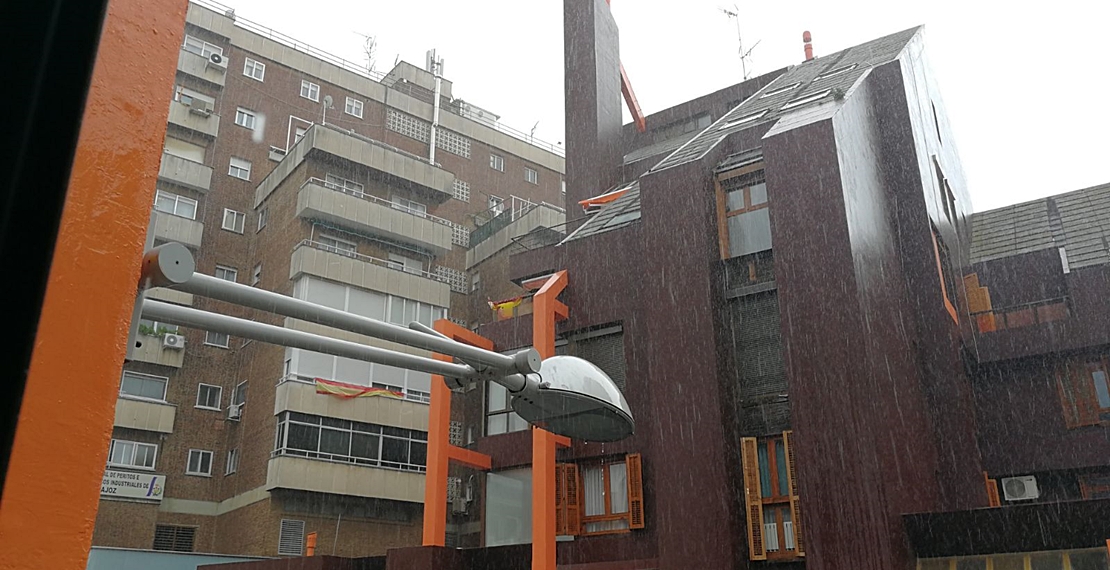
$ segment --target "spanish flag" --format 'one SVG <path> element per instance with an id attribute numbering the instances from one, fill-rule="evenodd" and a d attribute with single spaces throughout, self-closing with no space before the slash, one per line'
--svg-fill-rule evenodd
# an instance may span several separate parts
<path id="1" fill-rule="evenodd" d="M 396 399 L 404 399 L 403 393 L 383 388 L 361 386 L 319 378 L 315 378 L 316 394 L 325 394 L 337 396 L 343 398 L 347 398 L 374 397 L 378 396 Z"/>
<path id="2" fill-rule="evenodd" d="M 509 318 L 513 316 L 514 309 L 523 303 L 524 297 L 523 296 L 512 299 L 495 302 L 491 300 L 488 300 L 489 307 L 498 314 L 500 318 Z"/>

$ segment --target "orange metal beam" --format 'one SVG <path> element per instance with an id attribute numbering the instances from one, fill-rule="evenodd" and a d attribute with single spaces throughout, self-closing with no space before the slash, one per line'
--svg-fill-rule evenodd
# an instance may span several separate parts
<path id="1" fill-rule="evenodd" d="M 491 456 L 453 445 L 449 445 L 448 450 L 448 456 L 450 460 L 460 463 L 469 467 L 486 471 L 491 470 Z"/>
<path id="2" fill-rule="evenodd" d="M 431 400 L 430 404 L 426 480 L 425 489 L 422 545 L 427 546 L 445 546 L 447 511 L 447 482 L 450 460 L 464 456 L 463 464 L 489 469 L 489 457 L 485 456 L 484 463 L 477 453 L 471 452 L 465 455 L 453 451 L 449 441 L 451 392 L 445 384 L 443 376 L 433 374 L 431 384 Z M 440 319 L 433 324 L 435 330 L 455 340 L 490 350 L 494 347 L 493 342 L 446 319 Z M 443 361 L 454 361 L 450 356 L 434 353 L 433 358 Z"/>
<path id="3" fill-rule="evenodd" d="M 639 132 L 646 132 L 646 119 L 640 107 L 622 62 L 620 65 L 621 83 L 622 94 Z"/>
<path id="4" fill-rule="evenodd" d="M 111 0 L 107 8 L 76 149 L 12 449 L 0 509 L 0 535 L 10 543 L 0 550 L 0 569 L 86 568 L 100 496 L 99 491 L 107 456 L 123 362 L 170 103 L 168 97 L 184 32 L 186 0 Z M 74 343 L 74 323 L 79 323 L 80 339 Z"/>

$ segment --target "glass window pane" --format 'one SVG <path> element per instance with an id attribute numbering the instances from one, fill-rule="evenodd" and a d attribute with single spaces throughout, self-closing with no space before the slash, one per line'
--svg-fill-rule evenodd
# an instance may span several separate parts
<path id="1" fill-rule="evenodd" d="M 409 371 L 407 374 L 406 389 L 411 390 L 416 390 L 424 392 L 431 392 L 431 375 L 427 373 L 414 371 Z"/>
<path id="2" fill-rule="evenodd" d="M 343 357 L 336 357 L 336 367 L 335 380 L 360 385 L 369 385 L 371 374 L 371 364 L 367 362 Z"/>
<path id="3" fill-rule="evenodd" d="M 191 200 L 185 199 L 180 199 L 178 203 L 176 211 L 177 215 L 191 219 L 195 219 L 197 203 Z"/>
<path id="4" fill-rule="evenodd" d="M 132 457 L 134 444 L 129 442 L 114 441 L 111 448 L 110 462 L 118 464 L 129 464 Z"/>
<path id="5" fill-rule="evenodd" d="M 780 548 L 778 536 L 778 528 L 776 520 L 776 513 L 779 509 L 771 508 L 764 508 L 763 514 L 764 518 L 764 540 L 766 552 L 777 552 Z"/>
<path id="6" fill-rule="evenodd" d="M 395 387 L 401 387 L 405 386 L 405 371 L 402 369 L 386 365 L 374 364 L 372 371 L 372 382 Z"/>
<path id="7" fill-rule="evenodd" d="M 379 448 L 379 436 L 366 434 L 356 432 L 352 435 L 351 444 L 351 455 L 354 457 L 369 459 L 377 459 Z"/>
<path id="8" fill-rule="evenodd" d="M 176 201 L 173 196 L 160 192 L 156 193 L 155 209 L 165 213 L 173 213 L 175 208 Z"/>
<path id="9" fill-rule="evenodd" d="M 287 447 L 297 449 L 309 451 L 316 451 L 319 443 L 319 428 L 314 426 L 308 426 L 300 424 L 292 423 L 288 427 L 288 432 Z"/>
<path id="10" fill-rule="evenodd" d="M 584 495 L 584 512 L 585 516 L 593 516 L 606 514 L 605 509 L 604 490 L 604 475 L 602 466 L 596 465 L 594 466 L 580 466 L 579 470 L 581 477 L 583 486 L 582 491 Z"/>
<path id="11" fill-rule="evenodd" d="M 338 284 L 314 279 L 309 282 L 308 295 L 308 301 L 340 310 L 345 310 L 346 298 L 346 287 Z"/>
<path id="12" fill-rule="evenodd" d="M 1099 404 L 1101 408 L 1110 408 L 1110 388 L 1108 388 L 1106 371 L 1098 370 L 1092 372 L 1091 375 L 1095 388 Z"/>
<path id="13" fill-rule="evenodd" d="M 789 494 L 787 474 L 787 467 L 785 453 L 785 448 L 781 440 L 776 440 L 775 444 L 776 458 L 777 481 L 778 487 L 777 492 L 777 496 L 784 496 Z"/>
<path id="14" fill-rule="evenodd" d="M 768 445 L 768 441 L 761 441 L 758 445 L 758 457 L 760 478 L 761 494 L 762 497 L 771 497 L 771 475 L 769 467 Z"/>
<path id="15" fill-rule="evenodd" d="M 742 188 L 738 190 L 734 190 L 727 193 L 727 210 L 731 211 L 743 209 L 745 206 L 744 192 Z"/>
<path id="16" fill-rule="evenodd" d="M 320 452 L 338 455 L 348 455 L 350 451 L 350 442 L 351 436 L 350 432 L 331 429 L 322 429 L 320 433 Z"/>
<path id="17" fill-rule="evenodd" d="M 152 468 L 154 467 L 154 463 L 156 447 L 151 445 L 135 445 L 135 456 L 133 464 L 136 466 Z"/>
<path id="18" fill-rule="evenodd" d="M 485 546 L 497 546 L 513 544 L 526 544 L 531 542 L 531 470 L 527 468 L 488 474 L 486 478 L 485 501 Z"/>
<path id="19" fill-rule="evenodd" d="M 494 382 L 488 382 L 488 412 L 498 412 L 507 409 L 508 394 L 506 388 Z"/>
<path id="20" fill-rule="evenodd" d="M 417 303 L 410 300 L 406 300 L 405 304 L 404 323 L 406 325 L 411 322 L 417 320 Z"/>
<path id="21" fill-rule="evenodd" d="M 498 414 L 487 417 L 487 430 L 486 435 L 490 436 L 507 433 L 508 416 L 507 414 Z"/>
<path id="22" fill-rule="evenodd" d="M 523 431 L 529 428 L 529 423 L 513 411 L 507 414 L 509 421 L 508 430 L 511 432 Z"/>
<path id="23" fill-rule="evenodd" d="M 626 464 L 622 462 L 609 465 L 610 497 L 611 514 L 624 513 L 628 511 L 628 489 Z"/>
<path id="24" fill-rule="evenodd" d="M 750 187 L 751 202 L 753 206 L 767 202 L 767 197 L 766 182 L 761 182 Z"/>
<path id="25" fill-rule="evenodd" d="M 385 320 L 385 308 L 386 296 L 379 293 L 351 288 L 349 295 L 349 312 L 378 320 Z"/>
<path id="26" fill-rule="evenodd" d="M 404 299 L 399 297 L 392 297 L 390 305 L 390 315 L 389 322 L 396 324 L 405 324 L 404 317 Z"/>
<path id="27" fill-rule="evenodd" d="M 769 209 L 766 208 L 729 217 L 728 221 L 729 252 L 732 257 L 769 250 L 772 246 L 769 218 Z"/>
<path id="28" fill-rule="evenodd" d="M 294 370 L 294 373 L 310 378 L 322 378 L 331 379 L 333 372 L 333 365 L 336 357 L 319 353 L 297 349 L 297 364 Z"/>
<path id="29" fill-rule="evenodd" d="M 381 460 L 386 461 L 400 463 L 407 463 L 409 459 L 409 455 L 408 440 L 399 439 L 387 437 L 383 437 L 382 441 Z"/>
<path id="30" fill-rule="evenodd" d="M 410 463 L 422 466 L 426 464 L 427 452 L 427 443 L 414 441 L 410 443 Z"/>
<path id="31" fill-rule="evenodd" d="M 432 318 L 432 306 L 422 303 L 419 307 L 418 321 L 423 324 L 427 326 L 431 326 L 433 321 Z"/>

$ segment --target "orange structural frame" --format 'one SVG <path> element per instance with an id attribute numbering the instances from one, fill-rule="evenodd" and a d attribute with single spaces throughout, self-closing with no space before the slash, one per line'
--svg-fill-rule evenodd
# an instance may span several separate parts
<path id="1" fill-rule="evenodd" d="M 111 0 L 108 4 L 73 163 L 6 478 L 0 510 L 0 536 L 8 541 L 0 551 L 0 569 L 81 569 L 86 568 L 114 420 L 114 412 L 169 109 L 168 98 L 184 33 L 187 0 Z"/>
<path id="2" fill-rule="evenodd" d="M 440 375 L 433 375 L 431 385 L 431 398 L 429 414 L 428 449 L 424 504 L 423 536 L 422 545 L 427 546 L 445 546 L 447 511 L 447 484 L 450 461 L 455 461 L 474 468 L 488 471 L 491 467 L 490 456 L 452 445 L 449 441 L 451 406 L 451 392 Z M 493 342 L 448 320 L 442 319 L 434 323 L 435 330 L 454 340 L 489 350 L 494 348 Z M 443 361 L 453 361 L 452 357 L 437 353 L 432 358 Z"/>

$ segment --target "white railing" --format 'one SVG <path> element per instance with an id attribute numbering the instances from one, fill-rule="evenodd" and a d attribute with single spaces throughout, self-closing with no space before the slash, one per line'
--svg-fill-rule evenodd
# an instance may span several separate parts
<path id="1" fill-rule="evenodd" d="M 422 218 L 453 228 L 455 223 L 420 210 L 408 207 L 380 197 L 355 189 L 346 187 L 340 184 L 322 179 L 311 177 L 304 182 L 300 187 L 302 190 L 306 185 L 315 184 L 339 192 L 363 199 Z"/>
<path id="2" fill-rule="evenodd" d="M 449 281 L 443 276 L 430 272 L 422 270 L 416 271 L 410 269 L 406 269 L 402 263 L 377 258 L 309 239 L 305 239 L 298 244 L 294 249 L 304 246 L 309 247 L 352 258 L 363 262 L 414 275 L 419 275 L 426 278 L 449 285 Z"/>

